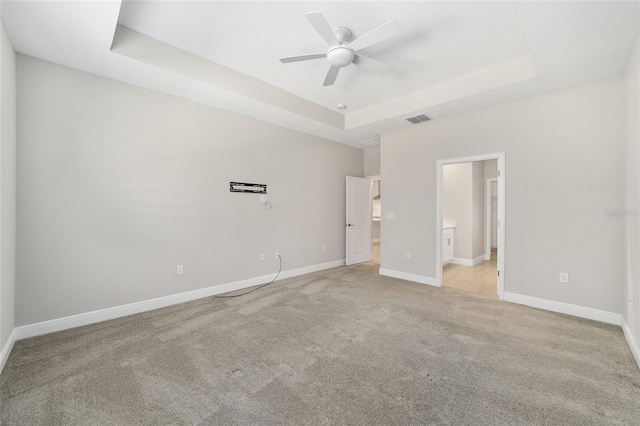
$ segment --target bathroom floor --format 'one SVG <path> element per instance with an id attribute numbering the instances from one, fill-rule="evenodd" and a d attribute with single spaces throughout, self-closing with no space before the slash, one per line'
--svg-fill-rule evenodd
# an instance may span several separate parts
<path id="1" fill-rule="evenodd" d="M 448 264 L 443 266 L 443 286 L 487 296 L 497 297 L 497 252 L 493 248 L 492 253 L 491 260 L 485 261 L 473 267 L 453 264 Z"/>
<path id="2" fill-rule="evenodd" d="M 379 264 L 380 262 L 380 243 L 372 243 L 372 247 L 373 257 L 372 261 Z"/>

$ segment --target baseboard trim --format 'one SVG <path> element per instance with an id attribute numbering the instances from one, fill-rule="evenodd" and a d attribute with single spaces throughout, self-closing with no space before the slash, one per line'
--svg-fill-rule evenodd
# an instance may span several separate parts
<path id="1" fill-rule="evenodd" d="M 414 274 L 383 268 L 379 268 L 379 274 L 386 276 L 405 280 L 438 287 L 437 286 L 436 279 L 431 277 Z"/>
<path id="2" fill-rule="evenodd" d="M 475 266 L 483 262 L 484 260 L 484 255 L 482 255 L 477 257 L 472 261 L 473 265 L 471 266 Z"/>
<path id="3" fill-rule="evenodd" d="M 99 310 L 36 323 L 14 328 L 15 340 L 19 340 L 82 326 L 144 312 L 228 292 L 242 289 L 266 283 L 273 279 L 274 274 L 262 276 L 186 292 Z M 342 266 L 346 262 L 343 260 L 334 261 L 281 272 L 278 280 Z"/>
<path id="4" fill-rule="evenodd" d="M 561 302 L 513 293 L 508 292 L 504 292 L 504 300 L 508 302 L 529 306 L 554 312 L 566 314 L 620 326 L 621 324 L 621 314 Z"/>
<path id="5" fill-rule="evenodd" d="M 4 346 L 0 352 L 0 374 L 1 374 L 12 350 L 16 339 L 16 329 L 14 328 L 11 333 L 7 341 Z"/>
<path id="6" fill-rule="evenodd" d="M 473 259 L 469 259 L 455 258 L 451 259 L 449 263 L 454 264 L 465 266 L 475 266 L 484 261 L 484 254 Z"/>
<path id="7" fill-rule="evenodd" d="M 625 337 L 638 367 L 640 370 L 640 347 L 632 334 L 630 329 L 623 315 L 621 318 L 621 326 Z"/>

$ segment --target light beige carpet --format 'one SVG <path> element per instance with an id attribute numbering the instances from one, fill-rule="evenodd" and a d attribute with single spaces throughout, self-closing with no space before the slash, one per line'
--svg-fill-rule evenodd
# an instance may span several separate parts
<path id="1" fill-rule="evenodd" d="M 379 276 L 373 263 L 329 270 L 277 282 L 250 295 L 234 299 L 209 298 L 138 315 L 17 342 L 0 379 L 0 420 L 5 425 L 156 425 L 259 424 L 270 425 L 385 424 L 494 425 L 536 424 L 611 425 L 636 425 L 640 423 L 640 373 L 618 327 L 519 306 L 447 288 L 437 288 Z"/>

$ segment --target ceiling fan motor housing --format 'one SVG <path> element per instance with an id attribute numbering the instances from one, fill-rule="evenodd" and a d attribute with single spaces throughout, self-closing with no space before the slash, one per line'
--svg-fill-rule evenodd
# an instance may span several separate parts
<path id="1" fill-rule="evenodd" d="M 333 30 L 333 31 L 337 39 L 340 44 L 350 43 L 348 42 L 352 41 L 353 35 L 352 31 L 349 28 L 345 27 L 340 27 L 338 28 Z"/>
<path id="2" fill-rule="evenodd" d="M 338 67 L 343 67 L 351 64 L 354 58 L 354 54 L 353 50 L 348 47 L 344 46 L 338 46 L 330 49 L 327 55 L 328 62 L 333 66 Z"/>

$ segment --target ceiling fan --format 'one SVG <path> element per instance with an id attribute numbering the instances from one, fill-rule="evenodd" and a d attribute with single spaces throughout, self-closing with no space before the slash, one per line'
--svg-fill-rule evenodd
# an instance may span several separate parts
<path id="1" fill-rule="evenodd" d="M 327 58 L 330 67 L 322 86 L 333 85 L 341 68 L 353 63 L 368 71 L 383 75 L 390 69 L 389 65 L 356 53 L 361 50 L 400 34 L 402 29 L 396 20 L 392 20 L 366 33 L 352 41 L 352 33 L 350 29 L 343 27 L 333 30 L 324 17 L 320 12 L 309 12 L 304 15 L 315 29 L 329 45 L 327 53 L 317 53 L 280 58 L 281 63 L 288 63 L 323 58 Z"/>

